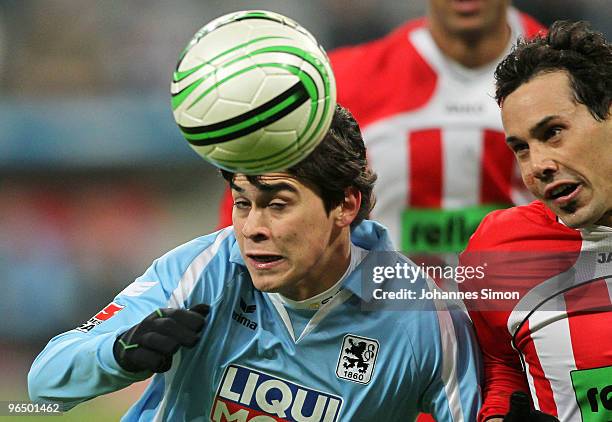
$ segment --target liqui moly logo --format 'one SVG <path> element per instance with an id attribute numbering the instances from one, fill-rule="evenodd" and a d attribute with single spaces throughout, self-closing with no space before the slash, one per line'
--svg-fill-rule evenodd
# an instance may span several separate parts
<path id="1" fill-rule="evenodd" d="M 307 422 L 331 422 L 338 421 L 341 408 L 343 402 L 341 397 L 309 388 L 259 371 L 236 365 L 231 365 L 226 368 L 215 398 L 211 412 L 211 421 L 220 422 L 263 422 L 284 421 Z"/>

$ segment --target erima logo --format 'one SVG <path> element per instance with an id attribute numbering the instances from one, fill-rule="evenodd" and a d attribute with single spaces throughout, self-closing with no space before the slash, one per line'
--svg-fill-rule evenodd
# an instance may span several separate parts
<path id="1" fill-rule="evenodd" d="M 256 309 L 256 305 L 247 305 L 241 297 L 240 300 L 240 307 L 243 313 L 253 313 Z"/>
<path id="2" fill-rule="evenodd" d="M 484 110 L 484 105 L 476 103 L 475 104 L 463 103 L 453 103 L 451 104 L 446 104 L 446 111 L 450 113 L 482 113 Z"/>
<path id="3" fill-rule="evenodd" d="M 256 330 L 258 325 L 255 321 L 252 320 L 240 313 L 233 311 L 232 315 L 232 319 L 242 325 L 252 330 Z M 243 313 L 253 313 L 256 309 L 256 305 L 247 305 L 244 300 L 240 297 L 239 307 Z"/>
<path id="4" fill-rule="evenodd" d="M 230 365 L 226 369 L 219 385 L 210 416 L 211 421 L 235 421 L 239 422 L 256 421 L 334 422 L 338 421 L 343 401 L 341 397 L 309 388 L 253 369 L 236 365 Z"/>

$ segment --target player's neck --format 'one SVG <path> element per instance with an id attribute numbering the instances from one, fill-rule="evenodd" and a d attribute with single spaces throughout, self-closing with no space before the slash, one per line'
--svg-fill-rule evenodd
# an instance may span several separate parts
<path id="1" fill-rule="evenodd" d="M 598 225 L 612 228 L 612 211 L 608 211 L 596 224 Z"/>
<path id="2" fill-rule="evenodd" d="M 511 34 L 511 30 L 507 23 L 505 23 L 493 31 L 476 34 L 467 34 L 460 36 L 448 33 L 445 29 L 434 21 L 431 21 L 429 28 L 432 36 L 439 49 L 448 57 L 464 66 L 468 68 L 477 68 L 491 63 L 497 60 L 503 54 L 507 47 Z"/>

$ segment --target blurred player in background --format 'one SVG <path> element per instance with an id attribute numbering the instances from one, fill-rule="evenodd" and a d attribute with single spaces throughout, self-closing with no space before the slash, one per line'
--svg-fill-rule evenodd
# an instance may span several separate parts
<path id="1" fill-rule="evenodd" d="M 363 130 L 370 164 L 379 176 L 376 190 L 377 204 L 371 215 L 387 227 L 397 248 L 415 254 L 461 251 L 482 217 L 491 209 L 526 202 L 526 196 L 510 151 L 506 147 L 498 108 L 493 99 L 493 72 L 496 64 L 519 36 L 532 36 L 543 28 L 534 20 L 509 6 L 510 0 L 430 0 L 427 16 L 407 23 L 385 37 L 369 43 L 337 50 L 330 54 L 338 88 L 338 101 L 352 111 Z M 222 207 L 220 226 L 231 225 L 231 197 L 227 192 Z"/>
<path id="2" fill-rule="evenodd" d="M 530 391 L 535 408 L 564 422 L 612 421 L 612 84 L 612 45 L 600 34 L 583 22 L 557 22 L 551 28 L 548 36 L 521 43 L 496 69 L 497 99 L 500 105 L 509 148 L 514 152 L 525 184 L 538 200 L 528 205 L 494 212 L 483 220 L 462 257 L 464 263 L 486 256 L 497 261 L 494 270 L 490 264 L 485 284 L 489 289 L 503 288 L 511 282 L 525 290 L 522 298 L 493 313 L 470 309 L 485 360 L 484 404 L 479 420 L 501 421 L 508 409 L 508 398 L 515 390 Z"/>
<path id="3" fill-rule="evenodd" d="M 351 110 L 362 127 L 368 150 L 368 161 L 380 177 L 376 189 L 377 204 L 372 216 L 390 229 L 395 244 L 403 251 L 416 253 L 460 252 L 479 221 L 492 207 L 507 206 L 524 200 L 523 188 L 515 184 L 513 157 L 505 147 L 498 107 L 493 99 L 493 71 L 497 63 L 519 36 L 532 36 L 542 28 L 533 20 L 509 6 L 510 0 L 429 0 L 427 17 L 408 22 L 386 37 L 371 43 L 339 50 L 330 55 L 338 85 L 338 100 Z"/>
<path id="4" fill-rule="evenodd" d="M 120 293 L 108 307 L 79 327 L 54 338 L 34 362 L 28 378 L 31 399 L 63 402 L 68 409 L 90 398 L 116 390 L 155 374 L 142 398 L 129 410 L 124 420 L 133 421 L 210 419 L 214 421 L 266 419 L 324 421 L 411 421 L 422 411 L 431 412 L 441 421 L 474 421 L 480 406 L 479 361 L 472 328 L 465 312 L 447 310 L 442 302 L 413 301 L 410 310 L 402 312 L 363 312 L 362 272 L 365 265 L 393 248 L 385 228 L 365 219 L 373 205 L 372 191 L 376 175 L 367 167 L 365 147 L 357 124 L 349 112 L 338 106 L 328 135 L 306 159 L 284 172 L 252 176 L 222 172 L 232 190 L 234 202 L 233 226 L 184 244 L 155 261 L 144 274 Z M 422 277 L 412 284 L 416 290 L 429 288 Z M 407 261 L 403 256 L 392 253 L 391 264 Z"/>

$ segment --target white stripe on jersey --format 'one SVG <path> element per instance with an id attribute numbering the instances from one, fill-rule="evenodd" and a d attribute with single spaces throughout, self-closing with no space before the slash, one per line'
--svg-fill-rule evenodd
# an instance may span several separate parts
<path id="1" fill-rule="evenodd" d="M 461 404 L 460 387 L 458 381 L 456 368 L 457 368 L 456 362 L 461 361 L 458 355 L 457 338 L 451 314 L 444 301 L 433 299 L 435 306 L 440 328 L 440 340 L 442 351 L 442 369 L 441 374 L 444 385 L 449 407 L 452 422 L 464 422 L 462 405 Z M 427 284 L 430 290 L 439 289 L 432 279 L 427 278 Z"/>
<path id="2" fill-rule="evenodd" d="M 530 367 L 529 363 L 525 361 L 525 369 L 527 376 L 527 380 L 531 395 L 535 408 L 539 410 L 541 408 L 540 405 L 537 395 L 535 393 L 536 389 L 534 383 L 533 377 L 530 376 Z"/>
<path id="3" fill-rule="evenodd" d="M 580 414 L 576 415 L 575 395 L 570 377 L 570 371 L 577 369 L 575 365 L 569 322 L 564 306 L 556 311 L 549 311 L 535 312 L 529 320 L 534 327 L 531 334 L 536 352 L 546 378 L 550 383 L 552 393 L 557 409 L 559 419 L 565 422 L 581 421 Z M 536 392 L 531 373 L 527 372 L 532 397 L 536 397 Z M 536 408 L 541 409 L 542 404 L 538 403 Z"/>
<path id="4" fill-rule="evenodd" d="M 393 242 L 396 247 L 400 247 L 401 221 L 401 215 L 406 206 L 406 201 L 410 194 L 408 180 L 410 170 L 409 166 L 410 160 L 407 145 L 407 135 L 402 122 L 384 121 L 384 125 L 378 127 L 383 130 L 377 130 L 376 123 L 363 130 L 363 136 L 368 149 L 368 160 L 372 168 L 376 170 L 378 179 L 374 187 L 374 192 L 376 199 L 376 205 L 372 212 L 372 217 L 386 226 L 389 230 Z"/>
<path id="5" fill-rule="evenodd" d="M 534 343 L 538 356 L 548 362 L 566 362 L 566 365 L 546 365 L 544 368 L 545 377 L 549 380 L 558 413 L 558 418 L 566 422 L 582 422 L 579 410 L 575 404 L 576 397 L 572 384 L 570 376 L 570 371 L 576 370 L 575 362 L 572 345 L 571 334 L 569 326 L 569 320 L 565 317 L 554 323 L 554 335 L 552 336 L 544 330 L 541 335 L 553 338 L 548 338 L 544 341 L 541 336 L 537 336 Z"/>
<path id="6" fill-rule="evenodd" d="M 233 225 L 222 230 L 217 236 L 214 242 L 200 253 L 192 262 L 186 270 L 174 291 L 173 291 L 169 300 L 167 306 L 173 308 L 180 308 L 184 307 L 184 302 L 192 292 L 202 272 L 210 262 L 216 254 L 221 244 L 227 237 L 233 233 Z M 181 350 L 173 355 L 173 362 L 169 371 L 162 375 L 155 375 L 164 377 L 165 390 L 163 396 L 153 420 L 155 422 L 162 422 L 165 409 L 171 396 L 170 391 L 175 373 L 180 361 Z"/>
<path id="7" fill-rule="evenodd" d="M 175 308 L 180 308 L 184 307 L 184 303 L 192 292 L 202 272 L 216 254 L 221 244 L 229 235 L 233 233 L 233 226 L 230 226 L 219 233 L 213 243 L 199 254 L 191 263 L 183 275 L 177 286 L 172 293 L 168 303 L 168 307 Z"/>
<path id="8" fill-rule="evenodd" d="M 484 133 L 481 128 L 453 128 L 453 130 L 442 130 L 441 138 L 442 142 L 443 182 L 441 204 L 442 208 L 454 209 L 464 206 L 466 202 L 476 204 L 480 203 L 481 165 L 473 165 L 480 162 L 482 155 L 483 137 Z"/>
<path id="9" fill-rule="evenodd" d="M 463 422 L 463 410 L 461 404 L 460 390 L 458 382 L 455 362 L 459 362 L 456 337 L 451 315 L 447 310 L 438 309 L 437 314 L 440 326 L 440 337 L 443 353 L 442 377 L 451 415 L 454 422 Z M 436 308 L 440 304 L 436 301 Z"/>

